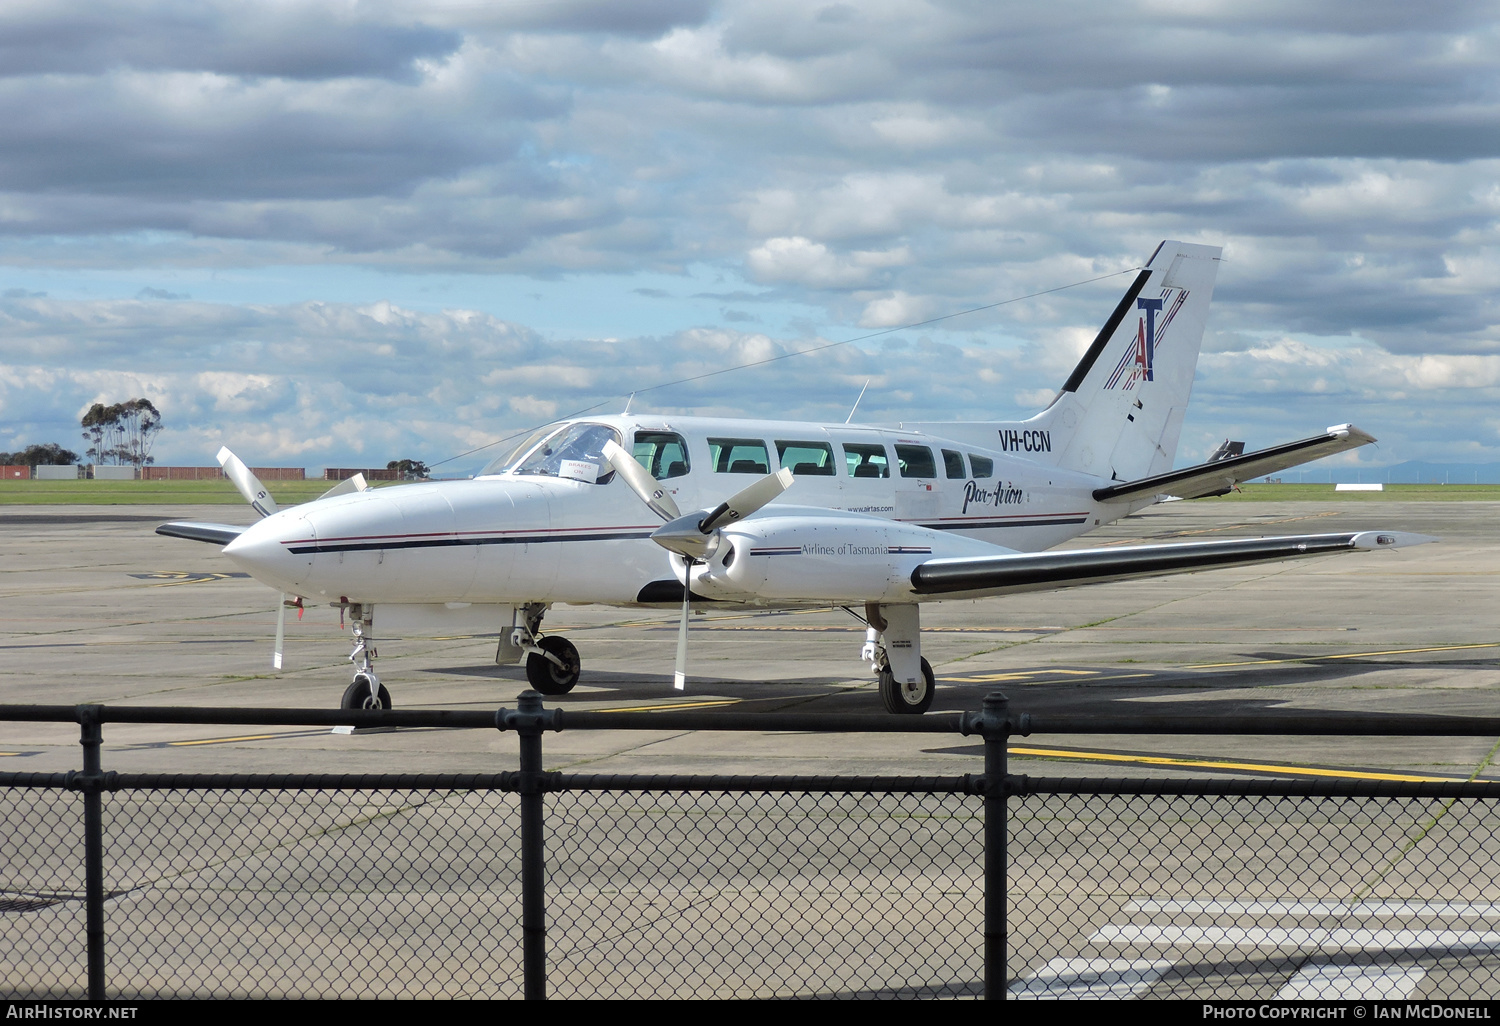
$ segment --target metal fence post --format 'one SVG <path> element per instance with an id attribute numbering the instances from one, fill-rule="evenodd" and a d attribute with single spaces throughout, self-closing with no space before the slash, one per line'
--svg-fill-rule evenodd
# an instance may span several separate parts
<path id="1" fill-rule="evenodd" d="M 84 803 L 84 838 L 87 974 L 88 1000 L 97 1002 L 105 1000 L 105 947 L 102 810 L 103 777 L 100 752 L 102 742 L 101 707 L 96 705 L 78 706 L 77 715 L 81 728 L 80 743 L 83 749 L 83 772 L 74 778 L 74 785 L 82 790 Z"/>
<path id="2" fill-rule="evenodd" d="M 986 1000 L 1005 1000 L 1008 996 L 1007 882 L 1008 878 L 1008 809 L 1007 794 L 1008 698 L 1003 693 L 993 692 L 983 699 L 981 718 L 985 757 L 985 833 L 984 988 Z"/>
<path id="3" fill-rule="evenodd" d="M 523 972 L 525 1000 L 546 1000 L 546 955 L 545 880 L 542 737 L 544 712 L 542 695 L 529 690 L 518 696 L 518 715 L 514 719 L 520 742 L 520 778 L 519 787 L 521 815 Z"/>

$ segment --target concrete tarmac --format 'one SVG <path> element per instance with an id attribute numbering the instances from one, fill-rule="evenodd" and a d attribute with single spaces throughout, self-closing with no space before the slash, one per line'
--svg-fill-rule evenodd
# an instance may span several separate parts
<path id="1" fill-rule="evenodd" d="M 1265 708 L 1494 715 L 1500 675 L 1500 544 L 1492 527 L 1500 505 L 1485 503 L 1340 503 L 1332 494 L 1326 504 L 1166 503 L 1080 539 L 1083 546 L 1384 528 L 1437 535 L 1442 542 L 1395 552 L 1363 553 L 992 599 L 923 605 L 924 650 L 940 678 L 935 710 L 976 709 L 986 692 L 1003 689 L 1018 710 L 1242 712 Z M 0 703 L 335 707 L 349 676 L 348 635 L 328 606 L 288 618 L 286 670 L 271 670 L 276 594 L 237 573 L 214 546 L 155 536 L 153 527 L 166 519 L 246 519 L 238 508 L 8 507 L 0 510 Z M 670 688 L 677 619 L 671 610 L 556 607 L 544 629 L 569 636 L 581 650 L 584 677 L 573 693 L 548 703 L 579 709 L 693 707 L 724 710 L 881 711 L 875 684 L 857 657 L 863 628 L 842 610 L 777 613 L 714 611 L 694 617 L 687 692 Z M 349 737 L 287 727 L 260 731 L 110 726 L 105 759 L 111 768 L 376 771 L 384 769 L 488 771 L 509 768 L 515 739 L 481 732 L 407 731 Z M 946 745 L 928 737 L 821 738 L 665 732 L 626 735 L 572 733 L 547 737 L 548 768 L 617 772 L 966 772 L 974 769 L 979 747 L 959 737 Z M 1015 771 L 1036 774 L 1172 774 L 1215 769 L 1131 760 L 1132 754 L 1229 763 L 1306 765 L 1446 777 L 1493 776 L 1490 740 L 1034 737 L 1017 741 Z M 527 687 L 521 667 L 495 665 L 493 638 L 380 638 L 378 669 L 399 708 L 486 710 L 509 704 Z M 1 766 L 61 771 L 78 766 L 75 729 L 0 724 Z M 1103 760 L 1061 753 L 1069 749 L 1110 754 Z M 257 739 L 192 745 L 232 735 Z"/>
<path id="2" fill-rule="evenodd" d="M 1282 800 L 1208 806 L 1202 799 L 1026 799 L 1012 805 L 1011 969 L 1025 995 L 1496 997 L 1491 968 L 1500 945 L 1500 868 L 1489 855 L 1499 825 L 1483 803 Z M 1170 503 L 1082 538 L 1081 546 L 1390 528 L 1440 536 L 1438 544 L 979 601 L 923 605 L 924 651 L 940 677 L 935 710 L 977 709 L 985 693 L 1003 689 L 1017 710 L 1244 712 L 1264 708 L 1495 715 L 1500 673 L 1500 550 L 1491 527 L 1500 505 L 1485 503 L 1341 503 L 1331 493 L 1326 504 Z M 912 826 L 948 859 L 920 854 L 872 877 L 857 836 L 763 856 L 802 891 L 735 875 L 712 838 L 662 840 L 652 823 L 697 824 L 664 797 L 664 813 L 558 797 L 599 834 L 571 836 L 550 865 L 580 860 L 552 898 L 554 965 L 590 968 L 558 977 L 559 993 L 613 993 L 605 967 L 618 964 L 638 994 L 737 995 L 880 990 L 853 969 L 882 953 L 892 908 L 925 909 L 896 916 L 912 937 L 953 938 L 954 950 L 896 987 L 957 978 L 962 993 L 977 987 L 975 811 L 916 815 L 900 802 L 874 819 Z M 213 547 L 153 535 L 164 519 L 244 520 L 236 508 L 0 508 L 0 703 L 334 707 L 348 679 L 348 636 L 327 606 L 288 620 L 287 669 L 270 670 L 276 595 L 236 571 Z M 402 937 L 448 937 L 449 906 L 497 911 L 489 930 L 512 931 L 514 880 L 497 876 L 460 900 L 418 860 L 386 861 L 413 838 L 394 816 L 448 817 L 454 831 L 478 823 L 461 802 L 403 799 L 411 808 L 350 816 L 384 840 L 327 830 L 311 811 L 261 813 L 280 862 L 217 861 L 218 850 L 247 851 L 242 815 L 142 833 L 143 859 L 171 871 L 118 910 L 136 943 L 112 957 L 137 993 L 347 994 L 355 956 L 340 950 L 339 930 L 359 929 L 379 966 L 473 968 L 468 951 L 386 947 L 383 872 L 396 872 L 423 898 Z M 585 662 L 581 685 L 547 704 L 574 708 L 880 712 L 880 697 L 857 656 L 864 630 L 842 611 L 775 613 L 716 611 L 694 618 L 687 693 L 671 689 L 675 612 L 558 607 L 545 626 L 574 640 Z M 1036 736 L 1014 739 L 1011 770 L 1035 776 L 1301 776 L 1496 779 L 1497 738 L 1426 739 Z M 516 768 L 516 738 L 490 731 L 404 730 L 346 736 L 320 729 L 107 725 L 104 769 L 159 772 L 495 772 Z M 549 733 L 543 744 L 547 768 L 589 772 L 937 774 L 978 773 L 982 752 L 972 738 L 892 734 L 867 736 L 665 730 Z M 522 669 L 493 664 L 494 638 L 378 638 L 381 674 L 400 708 L 494 710 L 527 688 Z M 263 893 L 282 903 L 236 921 L 248 947 L 213 971 L 179 959 L 181 926 L 155 926 L 159 912 L 261 900 Z M 838 943 L 796 945 L 805 966 L 831 966 L 816 985 L 730 982 L 769 915 L 803 931 L 825 918 Z M 0 723 L 0 769 L 60 772 L 80 767 L 77 726 Z M 506 995 L 518 985 L 513 962 L 462 979 L 387 977 L 370 994 Z M 660 947 L 640 950 L 624 933 L 602 948 L 594 923 L 606 905 L 661 932 Z M 725 956 L 716 970 L 665 956 L 689 927 Z M 308 933 L 306 908 L 366 908 L 370 920 Z M 36 992 L 71 993 L 75 976 L 39 961 Z M 336 882 L 290 856 L 325 843 L 343 837 L 325 860 Z M 853 921 L 807 908 L 835 894 L 856 895 Z M 645 872 L 602 883 L 618 858 L 644 859 Z M 776 832 L 784 812 L 757 806 L 742 818 Z M 237 890 L 241 875 L 265 875 L 266 889 Z M 610 854 L 634 830 L 642 845 Z M 851 962 L 848 944 L 876 945 Z M 288 975 L 267 990 L 266 967 Z M 862 822 L 843 813 L 814 822 Z"/>

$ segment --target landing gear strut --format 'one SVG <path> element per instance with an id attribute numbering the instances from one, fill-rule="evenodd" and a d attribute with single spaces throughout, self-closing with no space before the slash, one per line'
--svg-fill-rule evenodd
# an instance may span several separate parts
<path id="1" fill-rule="evenodd" d="M 535 690 L 545 695 L 563 695 L 571 691 L 579 679 L 581 662 L 577 649 L 571 642 L 560 636 L 539 637 L 540 624 L 547 607 L 540 604 L 530 604 L 519 609 L 521 623 L 512 632 L 511 645 L 525 654 L 525 664 L 528 681 Z"/>
<path id="2" fill-rule="evenodd" d="M 374 673 L 374 661 L 378 654 L 374 646 L 371 634 L 374 608 L 368 605 L 350 604 L 348 608 L 353 638 L 353 649 L 348 659 L 357 667 L 352 681 L 342 696 L 341 710 L 392 709 L 391 694 Z"/>
<path id="3" fill-rule="evenodd" d="M 918 607 L 914 605 L 883 605 L 871 602 L 866 604 L 866 621 L 869 627 L 861 656 L 872 663 L 877 673 L 881 698 L 887 711 L 894 714 L 922 714 L 930 708 L 935 694 L 935 676 L 929 662 L 920 656 L 920 632 Z"/>

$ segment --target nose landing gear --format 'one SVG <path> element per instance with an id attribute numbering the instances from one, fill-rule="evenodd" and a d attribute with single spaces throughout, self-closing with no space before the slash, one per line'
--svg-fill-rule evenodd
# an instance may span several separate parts
<path id="1" fill-rule="evenodd" d="M 546 607 L 540 604 L 529 604 L 518 609 L 520 622 L 513 630 L 510 641 L 513 649 L 525 654 L 525 664 L 528 681 L 535 690 L 545 695 L 563 695 L 571 691 L 579 679 L 581 662 L 577 649 L 571 642 L 560 636 L 539 637 L 539 630 Z"/>
<path id="2" fill-rule="evenodd" d="M 347 710 L 376 709 L 391 709 L 392 705 L 390 693 L 374 672 L 374 660 L 378 656 L 371 634 L 374 609 L 368 605 L 352 604 L 348 607 L 352 620 L 353 649 L 348 660 L 357 667 L 352 681 L 342 696 L 340 708 Z"/>

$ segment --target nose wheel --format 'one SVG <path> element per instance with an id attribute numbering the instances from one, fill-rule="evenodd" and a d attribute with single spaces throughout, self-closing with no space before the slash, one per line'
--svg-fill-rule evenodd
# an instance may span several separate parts
<path id="1" fill-rule="evenodd" d="M 552 635 L 542 638 L 535 644 L 538 651 L 534 651 L 526 658 L 526 671 L 528 680 L 534 689 L 544 695 L 562 695 L 571 691 L 579 679 L 581 663 L 577 649 L 569 640 L 559 636 Z"/>
<path id="2" fill-rule="evenodd" d="M 389 691 L 372 673 L 359 672 L 342 696 L 340 708 L 344 710 L 391 709 L 392 703 Z"/>

